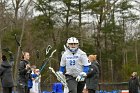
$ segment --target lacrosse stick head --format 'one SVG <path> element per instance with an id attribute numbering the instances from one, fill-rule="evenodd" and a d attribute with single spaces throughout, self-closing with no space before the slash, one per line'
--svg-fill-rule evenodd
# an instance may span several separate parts
<path id="1" fill-rule="evenodd" d="M 47 55 L 52 47 L 50 46 L 52 45 L 48 45 L 46 49 L 46 55 Z"/>

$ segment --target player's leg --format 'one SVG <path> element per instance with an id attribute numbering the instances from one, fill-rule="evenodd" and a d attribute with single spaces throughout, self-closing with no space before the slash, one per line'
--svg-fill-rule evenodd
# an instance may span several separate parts
<path id="1" fill-rule="evenodd" d="M 85 81 L 81 82 L 78 82 L 77 89 L 77 93 L 82 93 L 83 90 L 85 85 Z"/>
<path id="2" fill-rule="evenodd" d="M 69 75 L 66 75 L 67 82 L 69 91 L 69 93 L 77 93 L 77 84 L 78 84 L 76 80 L 74 80 L 76 79 Z"/>

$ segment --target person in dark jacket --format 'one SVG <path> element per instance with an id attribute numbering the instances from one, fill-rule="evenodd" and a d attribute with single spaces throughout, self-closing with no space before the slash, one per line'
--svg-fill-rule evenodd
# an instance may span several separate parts
<path id="1" fill-rule="evenodd" d="M 129 93 L 138 93 L 138 89 L 140 86 L 139 81 L 137 76 L 137 72 L 133 72 L 128 82 L 128 85 Z"/>
<path id="2" fill-rule="evenodd" d="M 89 58 L 89 62 L 92 64 L 89 66 L 89 72 L 87 74 L 86 83 L 86 87 L 88 91 L 88 93 L 96 93 L 97 87 L 98 87 L 99 77 L 99 70 L 100 72 L 99 67 L 100 67 L 98 61 L 97 63 L 96 56 L 98 55 L 89 55 L 88 60 Z"/>
<path id="3" fill-rule="evenodd" d="M 10 54 L 10 61 L 6 59 L 8 58 L 4 55 L 2 55 L 2 62 L 0 66 L 0 73 L 1 83 L 3 91 L 3 93 L 12 93 L 12 90 L 14 86 L 13 80 L 12 69 L 12 65 L 10 64 L 12 64 L 14 60 L 12 54 Z"/>
<path id="4" fill-rule="evenodd" d="M 29 79 L 31 79 L 31 72 L 32 72 L 30 67 L 30 63 L 29 62 L 30 56 L 29 52 L 24 52 L 21 60 L 19 64 L 18 75 L 19 76 L 18 79 L 19 77 L 18 82 L 18 92 L 21 93 L 29 93 L 28 82 Z"/>

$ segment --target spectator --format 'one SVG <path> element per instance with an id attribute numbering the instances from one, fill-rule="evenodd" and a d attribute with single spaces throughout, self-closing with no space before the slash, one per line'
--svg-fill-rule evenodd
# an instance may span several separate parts
<path id="1" fill-rule="evenodd" d="M 12 93 L 12 89 L 14 86 L 13 80 L 12 69 L 12 65 L 11 65 L 13 62 L 14 61 L 12 53 L 8 54 L 10 55 L 10 61 L 8 61 L 6 56 L 4 55 L 2 55 L 2 63 L 0 65 L 0 76 L 3 90 L 3 93 Z"/>
<path id="2" fill-rule="evenodd" d="M 31 89 L 30 88 L 30 93 L 40 93 L 40 87 L 41 77 L 39 69 L 34 69 L 34 73 L 32 73 L 32 77 L 33 85 Z"/>
<path id="3" fill-rule="evenodd" d="M 31 66 L 31 72 L 32 70 L 31 74 L 31 78 L 29 78 L 28 83 L 28 88 L 30 91 L 33 86 L 33 81 L 32 74 L 34 74 L 34 70 L 36 69 L 36 66 L 34 65 Z"/>
<path id="4" fill-rule="evenodd" d="M 88 93 L 96 93 L 97 87 L 98 87 L 99 77 L 99 72 L 100 74 L 99 70 L 100 72 L 99 68 L 99 64 L 96 59 L 97 55 L 89 55 L 88 60 L 89 58 L 89 62 L 92 64 L 89 66 L 89 72 L 87 73 L 86 84 L 86 88 L 88 89 Z"/>
<path id="5" fill-rule="evenodd" d="M 131 75 L 130 80 L 129 78 L 128 85 L 129 93 L 138 93 L 138 89 L 140 86 L 139 81 L 137 76 L 137 72 L 133 72 Z"/>
<path id="6" fill-rule="evenodd" d="M 21 93 L 29 93 L 28 82 L 29 79 L 31 79 L 31 72 L 32 72 L 30 67 L 30 63 L 29 62 L 30 56 L 29 52 L 24 52 L 21 60 L 19 64 L 19 70 L 18 68 L 19 72 L 18 70 L 19 74 L 18 72 L 19 77 L 18 82 L 18 92 Z"/>

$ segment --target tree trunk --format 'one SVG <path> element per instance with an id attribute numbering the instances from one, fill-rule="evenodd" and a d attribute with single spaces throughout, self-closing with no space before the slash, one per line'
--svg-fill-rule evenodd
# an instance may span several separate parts
<path id="1" fill-rule="evenodd" d="M 2 54 L 1 43 L 1 33 L 0 35 L 0 64 L 2 61 Z"/>
<path id="2" fill-rule="evenodd" d="M 83 33 L 81 29 L 82 22 L 80 21 L 82 20 L 81 15 L 81 11 L 82 13 L 81 8 L 81 0 L 79 0 L 79 28 L 80 40 L 80 46 L 83 47 L 83 36 L 82 35 Z"/>
<path id="3" fill-rule="evenodd" d="M 67 9 L 68 7 L 66 18 L 66 29 L 65 27 L 66 34 L 66 38 L 70 37 L 69 36 L 69 31 L 68 27 L 69 29 L 69 25 L 71 21 L 70 19 L 69 21 L 70 11 L 71 1 L 72 0 L 66 2 Z"/>
<path id="4" fill-rule="evenodd" d="M 22 30 L 19 43 L 20 43 L 20 47 L 19 45 L 18 48 L 16 59 L 15 66 L 14 74 L 14 78 L 17 82 L 17 76 L 18 72 L 17 74 L 18 70 L 17 66 L 18 68 L 18 65 L 19 61 L 18 63 L 19 59 L 20 52 L 21 46 L 21 44 L 25 30 L 25 26 L 26 18 L 28 10 L 28 6 L 30 5 L 31 1 L 28 1 L 28 2 L 25 8 L 25 12 L 24 10 L 25 14 L 23 16 L 22 26 Z M 22 53 L 24 52 L 22 51 L 21 51 Z"/>

